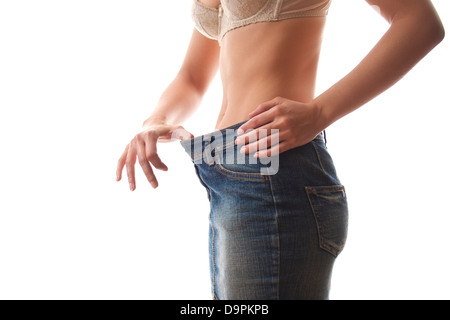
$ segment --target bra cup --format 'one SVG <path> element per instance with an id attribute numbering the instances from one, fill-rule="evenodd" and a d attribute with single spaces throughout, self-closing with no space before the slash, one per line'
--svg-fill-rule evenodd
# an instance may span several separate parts
<path id="1" fill-rule="evenodd" d="M 257 14 L 265 8 L 272 0 L 223 0 L 221 1 L 224 11 L 231 20 L 241 20 L 249 18 Z"/>
<path id="2" fill-rule="evenodd" d="M 192 13 L 192 18 L 198 31 L 208 38 L 218 41 L 220 46 L 224 36 L 230 31 L 235 29 L 260 22 L 275 21 L 280 21 L 286 19 L 308 17 L 326 17 L 332 0 L 221 0 L 221 5 L 217 8 L 208 7 L 198 0 L 193 0 Z"/>

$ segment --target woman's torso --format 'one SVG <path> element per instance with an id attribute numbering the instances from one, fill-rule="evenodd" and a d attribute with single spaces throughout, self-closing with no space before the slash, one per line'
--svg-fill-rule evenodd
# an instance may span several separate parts
<path id="1" fill-rule="evenodd" d="M 325 24 L 326 17 L 303 17 L 271 22 L 261 22 L 234 29 L 226 33 L 221 42 L 220 65 L 220 71 L 223 88 L 223 101 L 216 125 L 216 129 L 222 129 L 249 119 L 248 115 L 262 103 L 278 96 L 302 102 L 308 102 L 313 100 L 315 95 L 315 86 L 317 69 L 322 39 L 322 34 Z M 220 0 L 198 0 L 208 7 L 219 8 Z"/>

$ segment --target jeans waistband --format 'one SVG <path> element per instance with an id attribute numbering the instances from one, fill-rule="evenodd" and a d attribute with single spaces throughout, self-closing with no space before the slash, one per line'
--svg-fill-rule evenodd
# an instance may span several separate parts
<path id="1" fill-rule="evenodd" d="M 214 132 L 188 139 L 180 141 L 181 145 L 190 156 L 193 162 L 197 164 L 204 162 L 209 164 L 213 164 L 217 153 L 223 152 L 229 148 L 235 147 L 235 140 L 237 136 L 237 129 L 248 121 L 244 121 Z M 324 141 L 324 132 L 321 132 L 316 138 Z"/>

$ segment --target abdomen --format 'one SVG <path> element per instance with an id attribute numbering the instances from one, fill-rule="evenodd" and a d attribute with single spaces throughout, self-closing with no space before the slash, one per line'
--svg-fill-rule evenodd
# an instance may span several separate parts
<path id="1" fill-rule="evenodd" d="M 230 31 L 223 39 L 221 51 L 220 65 L 223 88 L 223 100 L 221 112 L 217 121 L 216 129 L 222 129 L 237 123 L 248 120 L 248 115 L 261 103 L 279 96 L 297 101 L 306 102 L 314 100 L 316 75 L 322 39 L 322 33 L 326 18 L 315 18 L 301 18 L 272 22 L 258 23 Z"/>

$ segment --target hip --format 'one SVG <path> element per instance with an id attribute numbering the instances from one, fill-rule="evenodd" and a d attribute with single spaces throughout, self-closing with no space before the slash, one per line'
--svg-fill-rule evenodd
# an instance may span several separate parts
<path id="1" fill-rule="evenodd" d="M 247 188 L 250 182 L 254 183 L 270 182 L 273 188 L 281 185 L 283 190 L 302 187 L 316 187 L 341 185 L 333 160 L 327 149 L 324 132 L 318 135 L 314 140 L 307 144 L 287 151 L 279 155 L 265 159 L 256 159 L 250 154 L 241 154 L 235 140 L 237 136 L 236 131 L 244 123 L 239 123 L 223 129 L 188 140 L 181 141 L 181 145 L 191 158 L 203 183 L 212 185 L 231 185 L 236 188 L 240 186 Z"/>
<path id="2" fill-rule="evenodd" d="M 263 225 L 269 220 L 278 221 L 285 231 L 295 224 L 294 234 L 303 228 L 297 226 L 316 226 L 319 237 L 320 247 L 335 256 L 342 251 L 347 234 L 348 214 L 347 197 L 345 189 L 338 178 L 335 166 L 327 148 L 323 133 L 319 134 L 314 140 L 303 146 L 289 150 L 275 157 L 265 159 L 256 159 L 249 155 L 241 155 L 234 142 L 240 123 L 222 130 L 180 142 L 190 156 L 201 184 L 205 187 L 211 206 L 211 213 L 229 225 L 249 224 L 248 219 L 253 222 L 260 221 Z"/>

